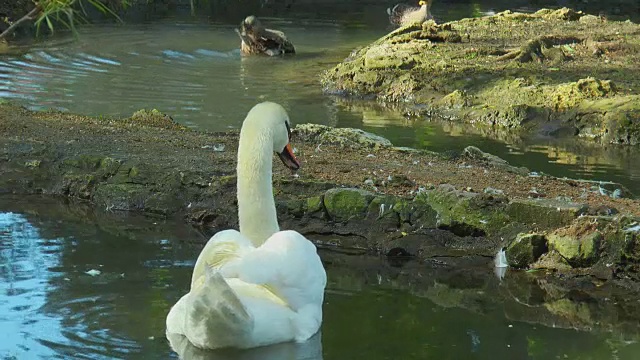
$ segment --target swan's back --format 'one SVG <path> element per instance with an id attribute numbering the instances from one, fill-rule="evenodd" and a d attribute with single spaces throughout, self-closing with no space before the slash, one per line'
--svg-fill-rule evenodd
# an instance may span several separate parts
<path id="1" fill-rule="evenodd" d="M 268 239 L 261 249 L 272 252 L 282 258 L 279 267 L 280 280 L 275 287 L 288 301 L 289 305 L 295 310 L 310 303 L 321 305 L 324 297 L 324 289 L 326 285 L 326 274 L 315 245 L 296 231 L 287 230 L 278 232 Z"/>

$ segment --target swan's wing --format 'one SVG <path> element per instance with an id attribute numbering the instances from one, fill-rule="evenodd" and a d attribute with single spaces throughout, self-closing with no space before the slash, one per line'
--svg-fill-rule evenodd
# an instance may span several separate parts
<path id="1" fill-rule="evenodd" d="M 239 232 L 235 230 L 225 230 L 217 233 L 209 240 L 199 255 L 193 270 L 191 282 L 191 289 L 203 281 L 205 274 L 207 268 L 219 269 L 225 264 L 232 260 L 236 259 L 246 252 L 254 248 L 251 242 Z"/>
<path id="2" fill-rule="evenodd" d="M 326 284 L 326 273 L 314 245 L 300 234 L 294 231 L 280 231 L 271 236 L 263 245 L 247 253 L 228 266 L 234 267 L 234 273 L 243 281 L 254 284 L 265 285 L 278 296 L 286 299 L 290 306 L 295 310 L 308 303 L 321 304 Z M 226 269 L 222 269 L 223 275 Z"/>
<path id="3" fill-rule="evenodd" d="M 184 327 L 184 334 L 192 344 L 200 348 L 207 348 L 211 349 L 229 347 L 237 347 L 247 342 L 250 338 L 253 328 L 254 320 L 237 295 L 221 275 L 214 271 L 209 271 L 204 277 L 203 284 L 192 290 L 186 297 Z"/>

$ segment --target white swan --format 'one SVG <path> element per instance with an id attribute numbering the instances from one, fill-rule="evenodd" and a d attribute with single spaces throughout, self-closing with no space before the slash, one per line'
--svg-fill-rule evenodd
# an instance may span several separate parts
<path id="1" fill-rule="evenodd" d="M 284 164 L 293 169 L 300 168 L 289 143 L 290 130 L 289 117 L 282 106 L 265 101 L 251 109 L 244 121 L 240 135 L 237 172 L 237 191 L 240 232 L 233 230 L 220 231 L 210 239 L 198 257 L 193 271 L 190 291 L 173 306 L 167 317 L 167 336 L 171 342 L 174 334 L 184 335 L 193 346 L 204 349 L 233 348 L 250 348 L 290 341 L 303 342 L 318 332 L 322 319 L 322 305 L 326 283 L 326 274 L 314 245 L 303 236 L 295 231 L 279 231 L 272 187 L 272 153 L 278 153 Z"/>

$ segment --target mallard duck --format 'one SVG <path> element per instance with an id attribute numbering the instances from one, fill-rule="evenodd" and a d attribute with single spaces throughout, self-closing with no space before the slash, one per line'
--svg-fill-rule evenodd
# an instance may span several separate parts
<path id="1" fill-rule="evenodd" d="M 404 26 L 416 23 L 421 23 L 428 19 L 432 18 L 429 9 L 433 0 L 420 0 L 419 3 L 420 7 L 416 7 L 401 3 L 397 4 L 392 8 L 388 8 L 387 11 L 390 23 L 397 26 Z"/>
<path id="2" fill-rule="evenodd" d="M 239 27 L 235 30 L 241 39 L 241 55 L 264 54 L 270 56 L 277 56 L 285 54 L 294 54 L 295 50 L 294 46 L 287 38 L 283 32 L 276 30 L 265 28 L 257 17 L 252 15 L 245 18 L 241 23 Z"/>

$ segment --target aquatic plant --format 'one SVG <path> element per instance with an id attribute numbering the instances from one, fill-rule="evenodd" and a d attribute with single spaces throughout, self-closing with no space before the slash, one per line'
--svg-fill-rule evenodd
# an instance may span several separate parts
<path id="1" fill-rule="evenodd" d="M 54 32 L 55 24 L 60 23 L 70 29 L 75 33 L 75 24 L 78 22 L 86 22 L 84 15 L 86 15 L 86 5 L 94 8 L 100 11 L 101 13 L 110 15 L 120 20 L 114 9 L 118 7 L 125 7 L 129 5 L 130 0 L 32 0 L 34 6 L 28 13 L 12 23 L 7 29 L 0 34 L 0 40 L 5 38 L 16 30 L 22 23 L 33 21 L 37 31 L 39 33 L 42 25 L 45 24 L 50 31 Z"/>

